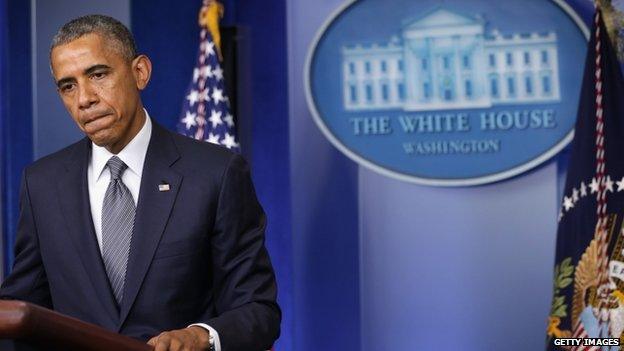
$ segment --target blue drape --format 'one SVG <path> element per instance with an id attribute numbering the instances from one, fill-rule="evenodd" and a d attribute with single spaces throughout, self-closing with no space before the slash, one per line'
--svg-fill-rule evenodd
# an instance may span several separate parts
<path id="1" fill-rule="evenodd" d="M 0 195 L 1 199 L 0 202 L 1 206 L 0 217 L 0 225 L 2 236 L 2 256 L 4 259 L 6 252 L 4 245 L 7 232 L 6 223 L 7 225 L 6 200 L 6 184 L 5 180 L 7 175 L 6 170 L 5 156 L 6 130 L 5 123 L 6 125 L 7 85 L 6 83 L 7 79 L 6 60 L 7 62 L 8 24 L 7 7 L 6 0 L 0 0 Z"/>
<path id="2" fill-rule="evenodd" d="M 30 33 L 30 1 L 10 0 L 0 0 L 0 173 L 0 184 L 2 197 L 0 204 L 2 223 L 2 271 L 5 275 L 11 270 L 13 259 L 13 248 L 18 212 L 18 196 L 21 173 L 24 167 L 31 162 L 33 157 L 32 146 L 32 105 L 31 62 Z"/>

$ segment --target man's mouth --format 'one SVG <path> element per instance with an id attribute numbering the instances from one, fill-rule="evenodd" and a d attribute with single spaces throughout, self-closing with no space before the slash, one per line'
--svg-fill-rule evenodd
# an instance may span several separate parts
<path id="1" fill-rule="evenodd" d="M 86 118 L 86 119 L 83 126 L 84 126 L 86 132 L 95 132 L 107 126 L 108 125 L 107 121 L 103 120 L 106 116 L 107 117 L 111 115 L 111 113 L 102 113 L 104 114 L 99 114 Z"/>
<path id="2" fill-rule="evenodd" d="M 89 116 L 85 119 L 84 125 L 86 125 L 101 118 L 106 116 L 110 114 L 111 113 L 101 113 L 99 114 L 95 114 L 91 116 Z"/>

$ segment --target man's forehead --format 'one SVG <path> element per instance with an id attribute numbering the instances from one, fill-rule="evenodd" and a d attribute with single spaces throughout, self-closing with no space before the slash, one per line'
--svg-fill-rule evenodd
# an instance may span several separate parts
<path id="1" fill-rule="evenodd" d="M 75 73 L 76 70 L 81 71 L 95 64 L 110 64 L 116 54 L 118 55 L 115 50 L 111 50 L 108 40 L 97 34 L 88 34 L 74 40 L 56 47 L 52 50 L 50 59 L 52 68 L 55 75 L 60 74 L 67 74 L 70 72 Z"/>
<path id="2" fill-rule="evenodd" d="M 100 35 L 94 34 L 87 34 L 71 41 L 57 46 L 52 49 L 51 58 L 54 61 L 60 59 L 73 58 L 71 57 L 99 54 L 104 54 L 106 51 L 106 42 Z"/>

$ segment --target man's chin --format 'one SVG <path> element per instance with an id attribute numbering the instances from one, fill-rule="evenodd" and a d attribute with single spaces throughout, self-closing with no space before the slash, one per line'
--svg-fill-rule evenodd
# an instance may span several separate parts
<path id="1" fill-rule="evenodd" d="M 100 135 L 96 134 L 94 135 L 87 135 L 90 140 L 96 145 L 100 147 L 106 147 L 112 144 L 113 144 L 113 139 L 106 135 Z"/>

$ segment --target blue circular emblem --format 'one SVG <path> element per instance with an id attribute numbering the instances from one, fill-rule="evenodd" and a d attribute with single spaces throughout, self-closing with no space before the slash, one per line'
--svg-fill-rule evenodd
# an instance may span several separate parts
<path id="1" fill-rule="evenodd" d="M 506 179 L 537 166 L 560 151 L 572 139 L 587 45 L 588 29 L 574 11 L 561 0 L 530 0 L 497 2 L 485 0 L 392 0 L 359 0 L 346 5 L 334 14 L 319 32 L 310 49 L 306 65 L 306 91 L 309 106 L 318 126 L 332 143 L 353 160 L 380 173 L 421 184 L 448 186 L 477 185 Z"/>

